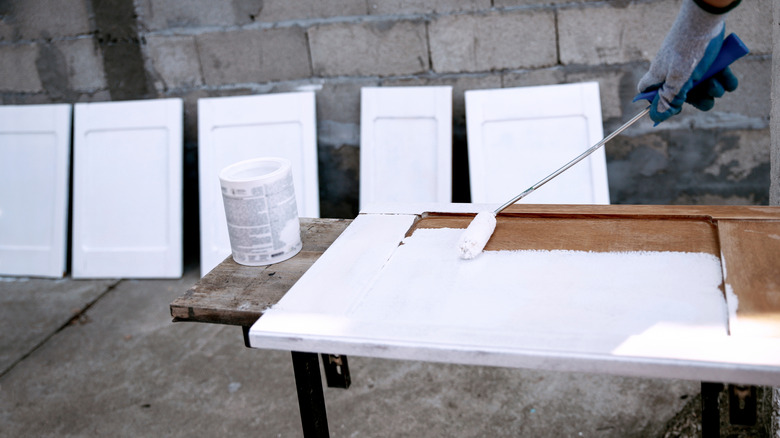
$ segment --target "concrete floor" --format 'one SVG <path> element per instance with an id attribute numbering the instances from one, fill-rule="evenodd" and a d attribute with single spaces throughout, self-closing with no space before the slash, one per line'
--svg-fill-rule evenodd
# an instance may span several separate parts
<path id="1" fill-rule="evenodd" d="M 168 304 L 198 279 L 198 266 L 189 266 L 180 280 L 52 280 L 0 277 L 0 437 L 99 436 L 122 437 L 301 437 L 299 413 L 289 352 L 245 349 L 240 328 L 196 323 L 172 323 Z M 331 437 L 630 437 L 697 436 L 699 382 L 627 378 L 610 376 L 438 364 L 349 357 L 353 384 L 350 389 L 325 389 Z"/>

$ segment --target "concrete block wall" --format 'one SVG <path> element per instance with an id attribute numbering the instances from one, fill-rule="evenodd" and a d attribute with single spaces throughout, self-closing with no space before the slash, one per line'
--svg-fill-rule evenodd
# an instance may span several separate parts
<path id="1" fill-rule="evenodd" d="M 185 98 L 185 236 L 197 245 L 197 98 L 269 93 L 306 89 L 316 90 L 322 216 L 353 217 L 357 214 L 359 182 L 359 94 L 363 86 L 453 85 L 454 202 L 469 201 L 464 98 L 465 90 L 595 81 L 600 84 L 605 133 L 611 131 L 642 108 L 631 102 L 637 81 L 646 70 L 678 10 L 681 0 L 282 0 L 228 0 L 8 0 L 0 3 L 0 104 L 97 101 L 176 97 Z M 681 115 L 655 128 L 646 119 L 606 146 L 612 202 L 658 204 L 691 203 L 768 204 L 770 176 L 769 129 L 772 37 L 771 0 L 750 0 L 731 13 L 726 26 L 743 38 L 753 53 L 733 67 L 741 79 L 740 90 L 718 101 L 714 110 L 703 114 L 688 106 Z"/>

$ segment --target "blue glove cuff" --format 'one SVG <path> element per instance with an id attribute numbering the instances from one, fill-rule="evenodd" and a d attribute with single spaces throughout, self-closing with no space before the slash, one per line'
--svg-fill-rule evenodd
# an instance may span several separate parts
<path id="1" fill-rule="evenodd" d="M 724 7 L 716 7 L 711 5 L 707 3 L 702 0 L 693 0 L 695 4 L 705 11 L 709 13 L 717 15 L 724 14 L 730 11 L 738 6 L 741 2 L 741 0 L 735 0 L 730 4 Z"/>

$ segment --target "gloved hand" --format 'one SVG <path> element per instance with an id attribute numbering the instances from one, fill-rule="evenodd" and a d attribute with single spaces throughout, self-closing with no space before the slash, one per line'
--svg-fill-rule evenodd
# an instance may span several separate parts
<path id="1" fill-rule="evenodd" d="M 721 48 L 725 32 L 724 13 L 733 8 L 738 2 L 724 9 L 710 8 L 706 11 L 693 0 L 683 0 L 683 4 L 675 22 L 666 37 L 648 72 L 643 76 L 638 85 L 638 91 L 645 92 L 658 89 L 658 93 L 651 104 L 650 116 L 657 124 L 681 112 L 683 102 L 688 102 L 700 110 L 707 111 L 713 107 L 715 98 L 720 97 L 727 91 L 734 91 L 739 83 L 728 67 L 692 89 L 693 82 L 698 81 L 711 65 Z"/>

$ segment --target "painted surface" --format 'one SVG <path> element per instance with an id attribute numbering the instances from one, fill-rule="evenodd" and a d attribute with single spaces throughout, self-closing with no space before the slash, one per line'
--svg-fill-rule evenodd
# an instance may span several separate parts
<path id="1" fill-rule="evenodd" d="M 567 163 L 603 138 L 598 83 L 574 84 L 470 91 L 466 92 L 466 109 L 468 132 L 468 151 L 472 201 L 502 203 L 520 193 Z M 605 153 L 603 147 L 519 202 L 528 203 L 590 204 L 609 204 L 609 196 Z"/>
<path id="2" fill-rule="evenodd" d="M 382 202 L 450 202 L 452 194 L 452 86 L 434 87 L 365 87 L 361 89 L 361 146 L 360 203 L 362 208 L 371 203 Z"/>
<path id="3" fill-rule="evenodd" d="M 73 260 L 72 273 L 74 278 L 178 278 L 182 272 L 182 99 L 162 99 L 156 100 L 79 104 L 75 105 L 74 149 Z"/>
<path id="4" fill-rule="evenodd" d="M 66 267 L 66 250 L 71 124 L 71 106 L 67 104 L 54 105 L 0 106 L 0 275 L 63 277 Z"/>
<path id="5" fill-rule="evenodd" d="M 463 230 L 457 229 L 419 229 L 400 246 L 362 297 L 353 304 L 346 314 L 349 319 L 423 325 L 433 327 L 456 327 L 467 330 L 537 333 L 540 340 L 552 335 L 576 338 L 576 344 L 601 347 L 598 343 L 612 338 L 616 342 L 642 333 L 658 324 L 666 324 L 726 334 L 727 312 L 719 287 L 721 280 L 719 258 L 708 254 L 663 252 L 602 253 L 575 251 L 487 251 L 471 261 L 460 261 L 452 248 Z"/>

